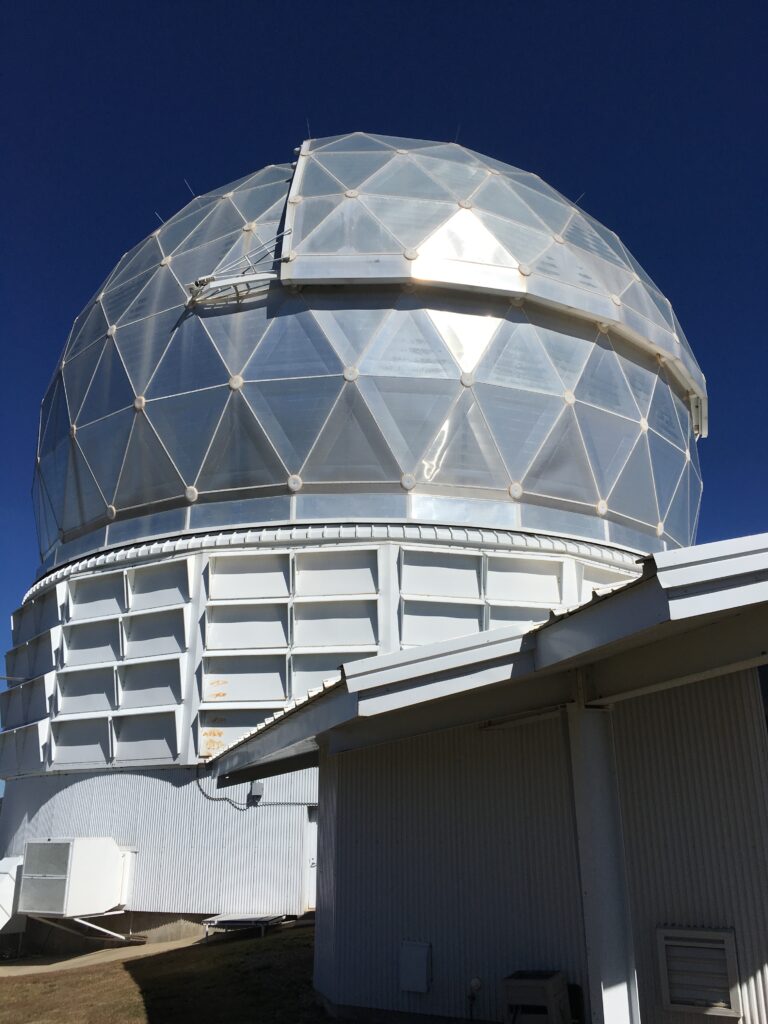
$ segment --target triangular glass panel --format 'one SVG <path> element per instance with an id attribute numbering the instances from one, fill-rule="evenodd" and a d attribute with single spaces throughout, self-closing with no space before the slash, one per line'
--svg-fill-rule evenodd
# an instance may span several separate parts
<path id="1" fill-rule="evenodd" d="M 236 192 L 232 198 L 233 203 L 246 222 L 253 221 L 263 217 L 276 203 L 284 204 L 287 193 L 287 187 L 284 182 Z"/>
<path id="2" fill-rule="evenodd" d="M 420 155 L 432 157 L 444 160 L 456 161 L 460 163 L 482 166 L 484 165 L 477 155 L 455 143 L 436 143 L 425 147 L 420 151 Z"/>
<path id="3" fill-rule="evenodd" d="M 547 248 L 551 243 L 551 236 L 544 231 L 543 226 L 539 230 L 506 220 L 478 210 L 476 214 L 481 222 L 515 259 L 518 263 L 533 264 Z"/>
<path id="4" fill-rule="evenodd" d="M 629 458 L 621 475 L 607 499 L 609 510 L 654 526 L 659 522 L 659 515 L 647 438 L 643 433 L 639 439 Z"/>
<path id="5" fill-rule="evenodd" d="M 686 465 L 681 476 L 674 496 L 664 519 L 665 531 L 681 545 L 685 546 L 692 542 L 691 531 L 690 500 L 690 471 L 688 466 Z"/>
<path id="6" fill-rule="evenodd" d="M 124 409 L 93 424 L 78 428 L 77 435 L 77 442 L 92 472 L 107 503 L 112 504 L 132 427 L 136 414 L 133 409 Z"/>
<path id="7" fill-rule="evenodd" d="M 551 314 L 541 311 L 536 311 L 534 326 L 547 354 L 555 367 L 566 389 L 573 390 L 593 349 L 598 332 L 594 325 L 582 324 L 555 313 Z"/>
<path id="8" fill-rule="evenodd" d="M 122 316 L 153 276 L 154 271 L 150 270 L 140 275 L 114 287 L 109 287 L 102 296 L 101 301 L 107 319 L 110 324 L 115 324 Z"/>
<path id="9" fill-rule="evenodd" d="M 381 225 L 361 203 L 352 199 L 346 199 L 302 243 L 302 252 L 309 254 L 390 254 L 402 252 L 402 245 L 388 232 Z"/>
<path id="10" fill-rule="evenodd" d="M 62 372 L 67 398 L 67 403 L 72 420 L 76 420 L 79 411 L 92 379 L 96 366 L 101 355 L 103 346 L 95 344 L 90 346 L 78 355 L 66 359 L 62 368 Z"/>
<path id="11" fill-rule="evenodd" d="M 306 482 L 351 482 L 397 480 L 401 473 L 398 463 L 386 443 L 372 415 L 354 384 L 346 384 L 325 426 L 301 471 L 301 475 Z"/>
<path id="12" fill-rule="evenodd" d="M 380 141 L 376 138 L 359 132 L 355 132 L 339 138 L 321 146 L 323 152 L 333 152 L 337 151 L 346 152 L 387 151 L 391 151 L 391 147 Z"/>
<path id="13" fill-rule="evenodd" d="M 685 458 L 683 452 L 668 443 L 651 430 L 648 438 L 660 517 L 663 521 L 685 464 Z"/>
<path id="14" fill-rule="evenodd" d="M 144 414 L 136 414 L 118 484 L 114 503 L 119 510 L 178 497 L 183 493 L 184 484 Z"/>
<path id="15" fill-rule="evenodd" d="M 94 421 L 132 404 L 135 395 L 121 359 L 113 340 L 108 338 L 100 359 L 80 410 L 78 418 L 78 425 Z"/>
<path id="16" fill-rule="evenodd" d="M 174 253 L 186 251 L 242 229 L 245 219 L 228 198 L 222 197 L 216 203 L 210 212 L 191 234 L 187 236 L 177 248 Z"/>
<path id="17" fill-rule="evenodd" d="M 58 374 L 50 388 L 41 412 L 41 425 L 39 454 L 43 456 L 53 451 L 63 438 L 67 437 L 71 423 L 61 374 Z"/>
<path id="18" fill-rule="evenodd" d="M 421 482 L 458 487 L 473 487 L 500 490 L 506 489 L 510 481 L 509 475 L 477 402 L 471 391 L 466 390 L 439 429 L 437 435 L 420 462 L 417 479 Z"/>
<path id="19" fill-rule="evenodd" d="M 664 380 L 660 378 L 654 392 L 649 412 L 647 417 L 649 426 L 669 441 L 684 450 L 686 446 L 686 438 L 682 433 L 671 396 L 669 387 Z"/>
<path id="20" fill-rule="evenodd" d="M 212 339 L 215 346 L 231 374 L 241 374 L 269 325 L 267 306 L 264 302 L 236 309 L 228 309 L 222 313 L 212 312 L 201 318 L 201 322 Z"/>
<path id="21" fill-rule="evenodd" d="M 103 516 L 105 512 L 106 503 L 81 453 L 75 444 L 70 444 L 69 449 L 69 462 L 67 473 L 66 493 L 62 518 L 62 528 L 66 531 L 75 529 Z"/>
<path id="22" fill-rule="evenodd" d="M 160 267 L 155 273 L 142 291 L 119 319 L 118 325 L 140 320 L 172 308 L 182 309 L 188 297 L 169 267 Z"/>
<path id="23" fill-rule="evenodd" d="M 601 337 L 596 342 L 575 391 L 575 397 L 579 400 L 639 421 L 639 411 L 620 366 L 616 354 L 608 341 Z"/>
<path id="24" fill-rule="evenodd" d="M 63 508 L 64 504 L 69 460 L 69 449 L 73 441 L 66 435 L 51 452 L 42 457 L 39 466 L 40 477 L 50 498 L 52 508 L 60 527 L 63 522 Z"/>
<path id="25" fill-rule="evenodd" d="M 299 190 L 302 197 L 314 197 L 341 194 L 344 190 L 344 185 L 329 173 L 318 163 L 314 159 L 309 159 L 304 166 Z M 354 161 L 354 157 L 347 154 L 346 159 Z"/>
<path id="26" fill-rule="evenodd" d="M 158 233 L 158 240 L 164 255 L 170 255 L 190 235 L 213 208 L 218 199 L 217 197 L 195 199 L 178 214 L 163 224 Z"/>
<path id="27" fill-rule="evenodd" d="M 303 200 L 298 206 L 293 207 L 293 227 L 292 234 L 285 242 L 284 248 L 304 251 L 304 243 L 308 236 L 335 210 L 341 205 L 351 202 L 347 198 L 334 196 Z"/>
<path id="28" fill-rule="evenodd" d="M 233 392 L 230 397 L 196 483 L 197 488 L 202 492 L 211 492 L 247 488 L 280 483 L 284 485 L 288 474 L 241 392 Z"/>
<path id="29" fill-rule="evenodd" d="M 136 394 L 143 394 L 150 379 L 162 357 L 169 343 L 174 330 L 181 320 L 181 311 L 177 308 L 169 310 L 147 319 L 118 327 L 115 336 L 115 342 Z"/>
<path id="30" fill-rule="evenodd" d="M 157 398 L 211 387 L 228 382 L 230 375 L 198 317 L 193 314 L 185 317 L 175 331 L 161 360 L 146 389 L 146 398 Z"/>
<path id="31" fill-rule="evenodd" d="M 625 261 L 618 261 L 617 255 L 593 229 L 581 214 L 575 213 L 563 231 L 563 236 L 567 242 L 588 253 L 595 254 L 612 263 L 623 265 Z"/>
<path id="32" fill-rule="evenodd" d="M 369 137 L 396 149 L 417 150 L 434 145 L 434 142 L 427 140 L 422 140 L 384 135 L 374 133 Z"/>
<path id="33" fill-rule="evenodd" d="M 690 530 L 688 543 L 693 544 L 695 540 L 699 517 L 703 486 L 700 478 L 694 468 L 693 464 L 689 464 L 689 514 Z"/>
<path id="34" fill-rule="evenodd" d="M 447 201 L 453 198 L 450 192 L 438 183 L 436 179 L 427 174 L 408 156 L 394 156 L 387 166 L 366 182 L 365 194 L 375 195 L 394 196 L 404 198 Z"/>
<path id="35" fill-rule="evenodd" d="M 358 189 L 369 178 L 379 170 L 390 160 L 393 155 L 391 151 L 349 154 L 324 151 L 318 155 L 317 160 L 326 169 L 340 182 L 345 189 Z M 303 180 L 301 192 L 305 192 Z"/>
<path id="36" fill-rule="evenodd" d="M 528 186 L 532 184 L 532 180 L 526 179 L 526 181 L 515 181 L 514 189 L 518 196 L 549 229 L 553 233 L 562 233 L 569 219 L 573 213 L 573 208 L 562 201 L 548 194 Z"/>
<path id="37" fill-rule="evenodd" d="M 57 538 L 59 526 L 55 518 L 46 490 L 40 477 L 36 474 L 33 485 L 34 505 L 37 529 L 40 540 L 41 554 L 45 554 Z"/>
<path id="38" fill-rule="evenodd" d="M 564 407 L 562 398 L 506 387 L 499 387 L 487 384 L 476 384 L 475 389 L 478 401 L 492 432 L 512 480 L 520 482 Z"/>
<path id="39" fill-rule="evenodd" d="M 628 382 L 641 415 L 647 417 L 655 385 L 658 379 L 659 365 L 652 357 L 617 337 L 612 336 L 611 341 L 618 358 L 619 364 Z"/>
<path id="40" fill-rule="evenodd" d="M 221 191 L 226 192 L 245 188 L 251 188 L 268 184 L 279 183 L 289 184 L 292 176 L 292 169 L 288 164 L 281 165 L 271 165 L 234 183 L 230 184 Z"/>
<path id="41" fill-rule="evenodd" d="M 192 484 L 198 474 L 215 432 L 228 397 L 231 392 L 229 388 L 220 386 L 156 400 L 149 401 L 145 408 L 146 414 L 186 484 Z"/>
<path id="42" fill-rule="evenodd" d="M 528 226 L 543 234 L 547 231 L 547 227 L 518 196 L 511 184 L 507 184 L 500 176 L 490 176 L 473 196 L 472 201 L 474 207 L 504 219 Z"/>
<path id="43" fill-rule="evenodd" d="M 553 241 L 533 265 L 534 272 L 552 279 L 563 287 L 562 300 L 565 305 L 572 301 L 572 288 L 576 288 L 605 297 L 606 287 L 596 274 L 593 266 L 594 260 L 587 254 L 573 247 Z"/>
<path id="44" fill-rule="evenodd" d="M 485 168 L 468 163 L 447 162 L 443 160 L 432 157 L 416 154 L 413 158 L 415 163 L 448 190 L 456 200 L 468 200 L 478 186 L 489 178 L 488 172 Z"/>
<path id="45" fill-rule="evenodd" d="M 616 265 L 629 268 L 626 250 L 617 235 L 589 215 L 581 211 L 580 215 L 587 223 L 593 232 L 598 235 L 608 248 L 613 255 L 613 261 Z"/>
<path id="46" fill-rule="evenodd" d="M 489 351 L 478 368 L 477 379 L 490 384 L 501 385 L 561 395 L 564 387 L 552 363 L 544 349 L 536 329 L 524 319 L 522 323 L 505 321 L 500 328 Z"/>
<path id="47" fill-rule="evenodd" d="M 498 240 L 470 210 L 460 209 L 441 227 L 436 230 L 420 248 L 419 256 L 427 261 L 458 260 L 494 266 L 516 268 L 518 262 L 502 245 Z"/>
<path id="48" fill-rule="evenodd" d="M 523 485 L 524 491 L 550 497 L 593 505 L 600 499 L 573 408 L 566 408 L 553 428 L 524 478 Z"/>
<path id="49" fill-rule="evenodd" d="M 170 268 L 183 294 L 182 302 L 188 301 L 189 296 L 188 287 L 199 278 L 214 273 L 218 265 L 231 251 L 234 246 L 243 237 L 243 232 L 239 231 L 225 236 L 190 250 L 174 255 Z"/>
<path id="50" fill-rule="evenodd" d="M 391 310 L 391 298 L 370 293 L 358 294 L 354 291 L 346 291 L 341 295 L 318 290 L 311 293 L 305 288 L 303 295 L 320 327 L 334 348 L 344 365 L 355 365 L 359 357 L 381 326 Z"/>
<path id="51" fill-rule="evenodd" d="M 620 293 L 622 302 L 628 307 L 643 316 L 652 323 L 660 326 L 669 331 L 673 330 L 671 322 L 671 306 L 659 294 L 659 302 L 652 296 L 651 289 L 642 283 L 635 281 Z"/>
<path id="52" fill-rule="evenodd" d="M 398 239 L 403 248 L 418 248 L 424 240 L 451 217 L 455 211 L 455 205 L 451 204 L 387 197 L 367 196 L 359 201 Z"/>
<path id="53" fill-rule="evenodd" d="M 336 354 L 313 317 L 302 303 L 286 303 L 273 319 L 257 349 L 243 370 L 242 376 L 247 380 L 262 380 L 280 378 L 318 376 L 341 373 L 343 368 Z"/>
<path id="54" fill-rule="evenodd" d="M 282 460 L 289 473 L 298 473 L 308 453 L 318 436 L 343 385 L 343 378 L 339 376 L 328 376 L 247 383 L 243 387 L 243 394 Z"/>
<path id="55" fill-rule="evenodd" d="M 93 303 L 83 318 L 79 318 L 69 343 L 66 353 L 67 358 L 71 358 L 88 347 L 96 341 L 104 338 L 109 327 L 99 301 Z"/>
<path id="56" fill-rule="evenodd" d="M 431 379 L 410 379 L 406 377 L 363 377 L 359 378 L 359 389 L 403 471 L 413 471 L 429 442 L 438 434 L 451 406 L 462 389 L 458 381 Z"/>
<path id="57" fill-rule="evenodd" d="M 681 435 L 690 442 L 691 426 L 691 419 L 689 410 L 686 403 L 672 387 L 670 391 L 679 421 L 681 430 Z"/>
<path id="58" fill-rule="evenodd" d="M 434 325 L 423 310 L 412 310 L 396 309 L 385 323 L 366 352 L 360 365 L 360 373 L 384 376 L 458 378 L 458 370 L 441 339 Z"/>
<path id="59" fill-rule="evenodd" d="M 640 427 L 637 422 L 623 418 L 593 407 L 576 402 L 575 409 L 582 435 L 601 498 L 605 498 L 610 492 L 622 470 L 640 435 Z"/>
<path id="60" fill-rule="evenodd" d="M 126 281 L 150 269 L 156 268 L 159 264 L 163 254 L 156 237 L 150 235 L 135 251 L 123 257 L 110 281 L 110 286 L 116 285 Z"/>
<path id="61" fill-rule="evenodd" d="M 502 322 L 500 318 L 489 316 L 479 316 L 475 314 L 446 309 L 428 309 L 428 314 L 446 345 L 453 355 L 461 371 L 468 373 L 474 371 L 492 339 Z"/>

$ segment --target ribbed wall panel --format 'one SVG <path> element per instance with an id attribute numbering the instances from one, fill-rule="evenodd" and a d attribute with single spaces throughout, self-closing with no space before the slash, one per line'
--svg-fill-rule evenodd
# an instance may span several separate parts
<path id="1" fill-rule="evenodd" d="M 328 994 L 335 990 L 337 916 L 336 911 L 337 814 L 338 774 L 339 758 L 322 755 L 322 767 L 319 777 L 317 895 L 316 908 L 316 930 L 314 959 L 314 983 L 317 990 Z"/>
<path id="2" fill-rule="evenodd" d="M 662 1011 L 656 952 L 656 927 L 663 924 L 688 927 L 735 928 L 745 1024 L 765 1024 L 768 1017 L 768 740 L 756 673 L 747 671 L 619 704 L 613 713 L 643 1024 L 697 1024 L 701 1015 Z"/>
<path id="3" fill-rule="evenodd" d="M 300 914 L 304 911 L 306 804 L 317 802 L 315 769 L 265 782 L 265 795 L 258 807 L 244 809 L 248 786 L 241 785 L 225 791 L 230 803 L 210 778 L 195 779 L 195 769 L 178 768 L 152 771 L 78 773 L 12 780 L 7 783 L 0 826 L 1 855 L 23 854 L 25 840 L 47 836 L 112 836 L 122 845 L 135 847 L 138 852 L 131 910 L 187 914 L 227 912 Z"/>
<path id="4" fill-rule="evenodd" d="M 317 986 L 334 1003 L 465 1017 L 470 979 L 483 979 L 474 1014 L 477 1019 L 502 1020 L 502 978 L 515 969 L 562 968 L 569 980 L 585 986 L 585 958 L 567 746 L 562 719 L 553 718 L 502 729 L 462 728 L 324 760 L 323 814 L 329 816 L 334 765 L 338 773 L 334 862 L 335 882 L 326 878 L 331 856 L 323 846 L 320 940 L 334 951 L 319 953 Z M 432 943 L 433 981 L 427 994 L 401 993 L 398 974 L 399 948 L 403 939 Z"/>

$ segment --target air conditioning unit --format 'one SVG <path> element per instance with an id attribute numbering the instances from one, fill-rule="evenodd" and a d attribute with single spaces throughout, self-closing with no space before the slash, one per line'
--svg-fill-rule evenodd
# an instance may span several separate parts
<path id="1" fill-rule="evenodd" d="M 505 991 L 505 1024 L 571 1024 L 571 1013 L 566 979 L 561 972 L 545 971 L 517 971 L 504 979 Z"/>
<path id="2" fill-rule="evenodd" d="M 113 838 L 75 837 L 29 841 L 25 847 L 18 907 L 18 912 L 32 916 L 71 918 L 95 916 L 124 908 L 129 901 L 136 853 L 120 847 Z"/>

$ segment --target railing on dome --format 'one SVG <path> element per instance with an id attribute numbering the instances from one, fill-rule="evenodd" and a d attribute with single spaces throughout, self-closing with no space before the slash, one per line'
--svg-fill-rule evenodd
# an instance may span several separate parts
<path id="1" fill-rule="evenodd" d="M 266 260 L 274 261 L 278 241 L 292 232 L 288 229 L 229 264 L 219 267 L 216 273 L 199 278 L 187 286 L 190 293 L 189 306 L 223 304 L 234 302 L 238 304 L 255 297 L 263 292 L 278 276 L 276 271 L 258 267 Z"/>

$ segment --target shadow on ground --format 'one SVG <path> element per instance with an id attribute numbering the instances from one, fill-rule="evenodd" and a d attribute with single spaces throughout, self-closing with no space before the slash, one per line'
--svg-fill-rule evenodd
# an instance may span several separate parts
<path id="1" fill-rule="evenodd" d="M 189 1024 L 190 1020 L 215 1024 L 225 1020 L 234 1024 L 315 1024 L 328 1020 L 315 1004 L 311 982 L 314 928 L 297 926 L 264 937 L 224 938 L 121 963 L 108 963 L 95 967 L 0 980 L 0 1023 L 7 1024 L 127 1024 Z"/>

